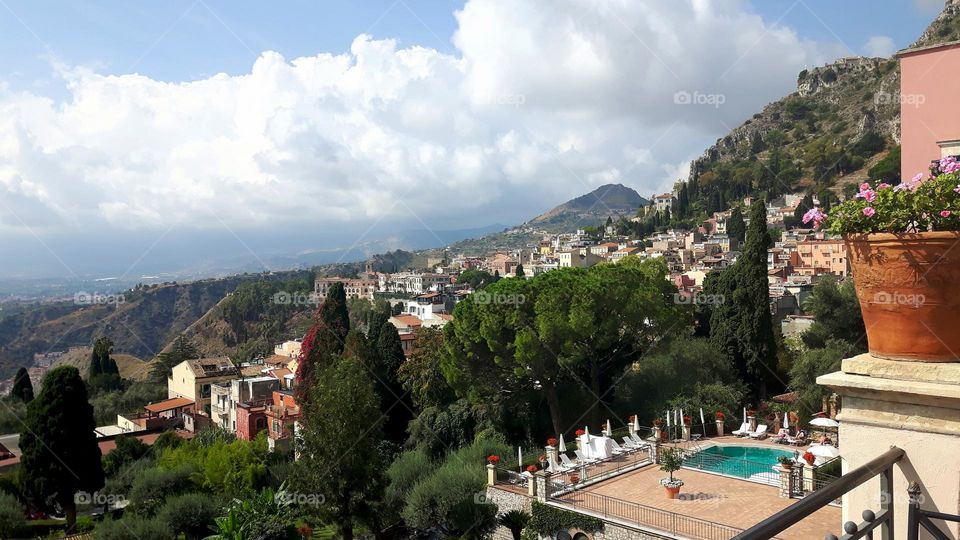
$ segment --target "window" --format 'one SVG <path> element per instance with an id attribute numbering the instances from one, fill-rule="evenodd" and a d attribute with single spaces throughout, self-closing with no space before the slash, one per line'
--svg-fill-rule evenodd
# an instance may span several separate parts
<path id="1" fill-rule="evenodd" d="M 258 431 L 262 430 L 266 428 L 267 424 L 266 418 L 260 417 L 256 419 L 255 424 L 256 430 Z"/>

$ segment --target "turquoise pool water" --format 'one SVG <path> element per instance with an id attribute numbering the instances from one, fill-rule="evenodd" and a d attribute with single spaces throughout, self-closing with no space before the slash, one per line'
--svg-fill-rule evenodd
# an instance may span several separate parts
<path id="1" fill-rule="evenodd" d="M 776 485 L 778 481 L 778 475 L 772 468 L 778 464 L 778 458 L 782 456 L 793 457 L 794 451 L 760 446 L 717 445 L 703 449 L 687 459 L 685 465 L 691 468 L 753 480 Z"/>

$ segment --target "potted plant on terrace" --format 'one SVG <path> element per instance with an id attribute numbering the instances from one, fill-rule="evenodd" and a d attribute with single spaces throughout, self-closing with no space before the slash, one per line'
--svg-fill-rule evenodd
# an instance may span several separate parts
<path id="1" fill-rule="evenodd" d="M 868 349 L 872 355 L 886 359 L 926 362 L 960 362 L 954 351 L 960 350 L 960 301 L 953 285 L 960 279 L 960 249 L 953 249 L 960 240 L 960 164 L 955 157 L 947 157 L 936 163 L 928 177 L 920 174 L 898 185 L 862 183 L 855 197 L 833 208 L 828 215 L 816 207 L 805 213 L 803 221 L 844 237 L 867 333 Z"/>
<path id="2" fill-rule="evenodd" d="M 816 456 L 812 453 L 808 451 L 802 455 L 802 457 L 808 464 L 812 466 L 816 460 Z"/>
<path id="3" fill-rule="evenodd" d="M 788 456 L 779 456 L 777 460 L 781 469 L 788 470 L 792 469 L 793 465 L 793 459 Z"/>
<path id="4" fill-rule="evenodd" d="M 654 425 L 654 435 L 656 440 L 661 442 L 665 440 L 665 434 L 663 431 L 663 425 L 664 423 L 662 419 L 656 418 L 653 423 Z"/>
<path id="5" fill-rule="evenodd" d="M 724 434 L 725 418 L 725 414 L 721 411 L 717 411 L 715 414 L 715 420 L 717 431 L 717 436 L 721 438 Z"/>
<path id="6" fill-rule="evenodd" d="M 660 459 L 660 470 L 668 472 L 669 476 L 660 480 L 661 485 L 664 486 L 668 498 L 674 499 L 678 496 L 681 486 L 683 486 L 683 481 L 674 478 L 673 473 L 681 469 L 684 461 L 682 451 L 676 448 L 665 448 L 661 454 Z"/>

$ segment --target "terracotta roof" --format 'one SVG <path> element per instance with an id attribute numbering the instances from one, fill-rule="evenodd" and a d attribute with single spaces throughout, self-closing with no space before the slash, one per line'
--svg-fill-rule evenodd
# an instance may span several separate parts
<path id="1" fill-rule="evenodd" d="M 245 377 L 253 377 L 258 376 L 262 374 L 264 369 L 262 365 L 251 365 L 247 366 L 240 367 L 240 374 Z"/>
<path id="2" fill-rule="evenodd" d="M 158 413 L 172 410 L 195 404 L 194 401 L 187 398 L 172 398 L 145 406 L 146 410 L 154 413 Z"/>
<path id="3" fill-rule="evenodd" d="M 399 314 L 401 315 L 396 315 L 391 318 L 405 326 L 416 327 L 422 326 L 422 321 L 414 315 L 406 314 Z"/>
<path id="4" fill-rule="evenodd" d="M 281 369 L 276 369 L 269 371 L 269 374 L 279 379 L 283 379 L 285 376 L 294 373 L 290 369 L 286 368 L 279 368 Z"/>
<path id="5" fill-rule="evenodd" d="M 791 403 L 796 402 L 799 396 L 797 392 L 790 392 L 778 395 L 772 397 L 771 400 L 775 402 L 782 403 Z"/>
<path id="6" fill-rule="evenodd" d="M 415 340 L 415 334 L 411 333 L 402 333 L 404 334 L 399 334 L 401 341 L 408 341 Z"/>

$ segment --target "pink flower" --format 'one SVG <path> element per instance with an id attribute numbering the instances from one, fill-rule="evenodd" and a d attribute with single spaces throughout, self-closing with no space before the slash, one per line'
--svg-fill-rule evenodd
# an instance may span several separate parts
<path id="1" fill-rule="evenodd" d="M 941 173 L 951 173 L 955 172 L 960 171 L 960 162 L 958 162 L 957 158 L 953 156 L 948 156 L 939 160 L 939 168 Z"/>
<path id="2" fill-rule="evenodd" d="M 887 183 L 881 183 L 877 185 L 877 190 L 887 189 L 891 188 L 891 185 Z"/>
<path id="3" fill-rule="evenodd" d="M 812 221 L 814 224 L 814 228 L 819 228 L 828 215 L 821 211 L 818 207 L 814 207 L 806 212 L 802 219 L 802 223 L 806 224 Z"/>
<path id="4" fill-rule="evenodd" d="M 872 217 L 876 212 L 874 208 L 872 207 L 865 207 L 862 211 L 865 216 L 868 217 Z"/>
<path id="5" fill-rule="evenodd" d="M 867 182 L 863 182 L 859 187 L 859 188 L 861 192 L 864 191 L 869 190 L 871 187 L 869 183 Z"/>
<path id="6" fill-rule="evenodd" d="M 960 184 L 958 184 L 956 188 L 953 190 L 957 193 L 960 194 Z"/>
<path id="7" fill-rule="evenodd" d="M 922 183 L 923 179 L 923 173 L 919 173 L 910 180 L 902 183 L 895 187 L 895 191 L 914 190 Z"/>
<path id="8" fill-rule="evenodd" d="M 940 216 L 944 218 L 950 217 L 951 213 L 951 211 L 949 210 L 943 210 L 940 212 Z"/>

